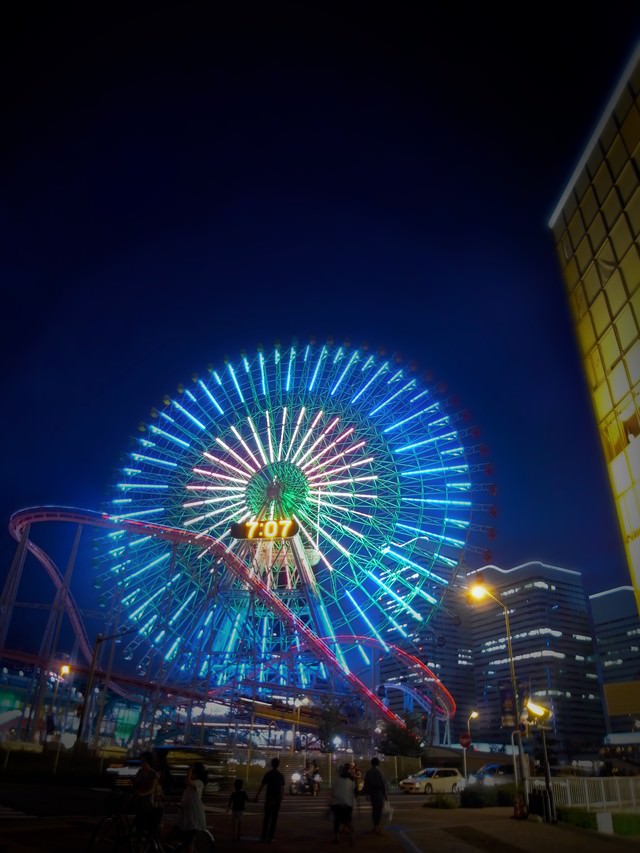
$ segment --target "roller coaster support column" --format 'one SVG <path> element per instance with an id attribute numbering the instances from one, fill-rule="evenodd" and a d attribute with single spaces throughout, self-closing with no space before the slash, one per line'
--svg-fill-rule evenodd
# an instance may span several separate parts
<path id="1" fill-rule="evenodd" d="M 30 524 L 27 524 L 19 541 L 6 582 L 4 586 L 0 600 L 0 650 L 4 649 L 10 624 L 12 619 L 15 602 L 23 571 L 27 548 L 29 540 Z"/>
<path id="2" fill-rule="evenodd" d="M 81 707 L 81 712 L 78 724 L 77 737 L 74 746 L 74 751 L 78 752 L 84 742 L 86 724 L 89 717 L 89 706 L 92 700 L 92 695 L 93 687 L 97 665 L 97 660 L 100 644 L 107 638 L 98 632 L 94 643 L 92 657 L 89 670 L 83 703 Z"/>

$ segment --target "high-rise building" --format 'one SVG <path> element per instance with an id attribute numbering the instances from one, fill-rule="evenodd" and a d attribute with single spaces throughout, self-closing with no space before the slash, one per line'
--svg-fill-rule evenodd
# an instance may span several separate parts
<path id="1" fill-rule="evenodd" d="M 596 643 L 597 656 L 605 703 L 607 729 L 609 734 L 640 732 L 640 619 L 635 603 L 633 590 L 629 585 L 608 590 L 589 596 Z"/>
<path id="2" fill-rule="evenodd" d="M 400 688 L 411 687 L 411 680 L 418 678 L 417 674 L 400 672 L 392 658 L 380 657 L 380 682 L 386 685 L 386 700 L 394 712 L 401 715 L 423 716 L 425 726 L 424 737 L 427 743 L 438 744 L 449 742 L 455 743 L 466 726 L 468 715 L 473 707 L 474 693 L 469 687 L 472 677 L 473 662 L 470 609 L 462 588 L 457 581 L 448 592 L 444 605 L 433 614 L 426 627 L 415 640 L 415 645 L 407 648 L 412 654 L 416 654 L 441 682 L 453 697 L 457 707 L 454 721 L 435 721 L 429 709 L 422 708 L 413 697 L 410 690 L 393 688 L 394 683 Z"/>
<path id="3" fill-rule="evenodd" d="M 638 609 L 640 612 L 640 43 L 633 53 L 549 221 L 553 233 L 602 443 Z"/>
<path id="4" fill-rule="evenodd" d="M 529 698 L 553 712 L 549 737 L 553 741 L 556 760 L 599 749 L 604 737 L 605 725 L 587 599 L 580 573 L 538 562 L 529 562 L 509 570 L 490 565 L 467 574 L 469 586 L 481 581 L 494 598 L 486 598 L 473 604 L 472 630 L 474 654 L 472 681 L 478 718 L 474 724 L 478 740 L 508 744 L 514 730 L 522 721 L 515 718 L 511 662 L 522 711 Z"/>

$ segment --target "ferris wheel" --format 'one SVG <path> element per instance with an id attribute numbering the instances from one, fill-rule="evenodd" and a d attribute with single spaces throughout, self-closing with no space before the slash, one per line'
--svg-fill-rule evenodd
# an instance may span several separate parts
<path id="1" fill-rule="evenodd" d="M 222 694 L 231 689 L 259 698 L 277 697 L 281 692 L 335 689 L 327 664 L 295 626 L 300 626 L 330 649 L 343 673 L 350 676 L 371 665 L 371 650 L 359 638 L 372 637 L 380 649 L 417 645 L 455 577 L 478 510 L 471 436 L 462 417 L 407 365 L 360 348 L 311 344 L 263 349 L 207 370 L 151 412 L 122 468 L 107 510 L 113 520 L 152 523 L 197 534 L 181 546 L 130 529 L 109 532 L 100 542 L 98 579 L 113 619 L 132 628 L 124 654 L 142 675 L 156 674 Z M 253 583 L 233 571 L 224 553 L 243 563 Z M 206 546 L 212 538 L 225 546 L 223 556 Z"/>

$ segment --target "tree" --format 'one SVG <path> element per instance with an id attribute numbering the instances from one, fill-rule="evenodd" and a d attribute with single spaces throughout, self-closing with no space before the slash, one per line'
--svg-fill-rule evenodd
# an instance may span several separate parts
<path id="1" fill-rule="evenodd" d="M 394 723 L 387 723 L 380 742 L 380 751 L 387 755 L 419 756 L 421 752 L 421 738 L 419 734 L 421 721 L 418 715 L 407 715 L 405 718 L 406 728 Z"/>

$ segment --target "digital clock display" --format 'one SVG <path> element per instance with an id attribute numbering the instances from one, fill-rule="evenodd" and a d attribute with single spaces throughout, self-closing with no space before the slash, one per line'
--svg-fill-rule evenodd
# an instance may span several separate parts
<path id="1" fill-rule="evenodd" d="M 241 522 L 232 523 L 230 527 L 230 533 L 232 537 L 237 539 L 260 540 L 286 539 L 295 536 L 299 529 L 299 524 L 293 519 L 284 518 L 280 519 L 252 519 Z"/>

